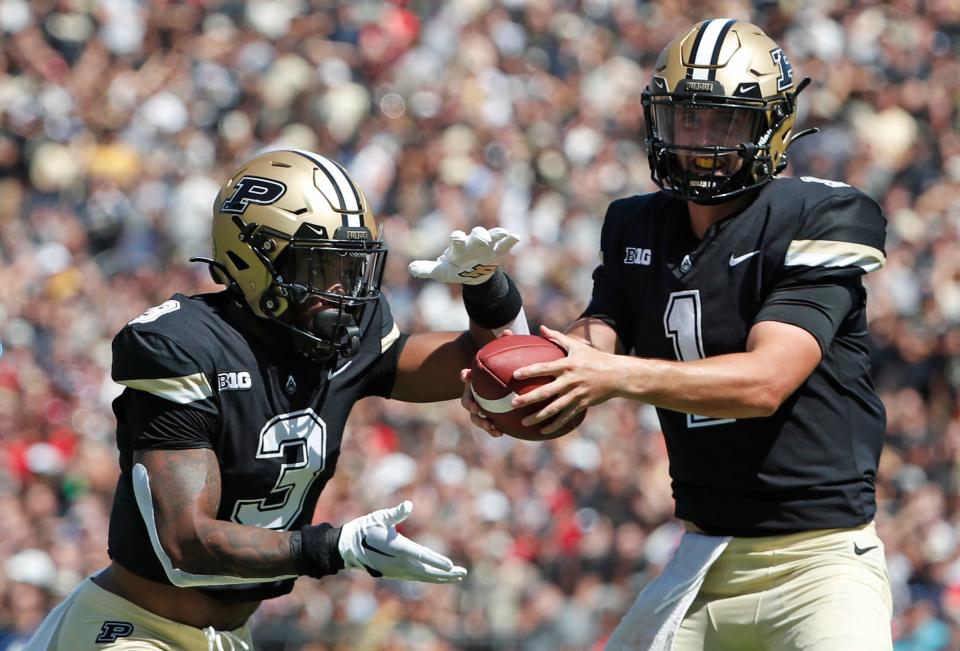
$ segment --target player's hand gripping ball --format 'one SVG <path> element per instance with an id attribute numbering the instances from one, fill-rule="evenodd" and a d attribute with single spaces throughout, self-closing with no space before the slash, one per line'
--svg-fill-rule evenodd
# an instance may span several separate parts
<path id="1" fill-rule="evenodd" d="M 521 420 L 543 408 L 548 401 L 538 402 L 519 409 L 513 409 L 511 399 L 552 381 L 552 377 L 537 377 L 519 380 L 513 378 L 513 372 L 517 369 L 531 364 L 556 360 L 565 357 L 566 353 L 561 347 L 542 337 L 533 335 L 505 335 L 487 344 L 476 353 L 471 368 L 471 389 L 474 397 L 484 415 L 503 433 L 520 439 L 537 441 L 555 438 L 560 434 L 543 435 L 540 431 L 549 421 L 532 426 L 522 426 Z M 574 417 L 573 422 L 561 431 L 568 431 L 578 426 L 585 416 L 585 410 Z"/>

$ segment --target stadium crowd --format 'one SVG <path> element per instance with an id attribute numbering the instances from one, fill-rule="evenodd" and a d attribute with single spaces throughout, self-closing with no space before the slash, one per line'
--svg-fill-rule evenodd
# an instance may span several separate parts
<path id="1" fill-rule="evenodd" d="M 888 408 L 888 439 L 877 483 L 881 509 L 877 519 L 894 587 L 896 651 L 960 649 L 960 10 L 950 0 L 658 3 L 628 0 L 270 1 L 0 0 L 0 651 L 15 651 L 49 609 L 83 577 L 106 564 L 107 521 L 117 472 L 111 401 L 120 391 L 109 379 L 111 338 L 128 320 L 174 293 L 214 290 L 205 268 L 186 259 L 209 252 L 209 211 L 218 186 L 237 162 L 268 146 L 312 149 L 344 163 L 375 205 L 391 250 L 385 285 L 398 321 L 406 331 L 463 327 L 467 320 L 453 287 L 411 280 L 405 269 L 408 260 L 438 255 L 451 228 L 503 225 L 522 235 L 509 267 L 522 290 L 530 323 L 567 324 L 586 306 L 605 205 L 615 197 L 651 191 L 639 97 L 656 56 L 672 36 L 706 16 L 750 18 L 785 47 L 798 74 L 815 79 L 801 97 L 799 124 L 822 129 L 794 146 L 789 173 L 848 181 L 877 199 L 888 218 L 887 268 L 868 277 L 876 380 Z M 337 523 L 408 497 L 416 504 L 409 534 L 471 569 L 460 588 L 376 580 L 357 573 L 299 582 L 293 594 L 264 604 L 254 618 L 260 650 L 578 650 L 598 648 L 642 585 L 661 567 L 681 532 L 673 516 L 664 447 L 653 409 L 617 400 L 593 411 L 578 432 L 545 444 L 490 438 L 473 429 L 457 402 L 417 407 L 370 399 L 354 409 L 338 474 L 322 496 L 316 518 Z"/>

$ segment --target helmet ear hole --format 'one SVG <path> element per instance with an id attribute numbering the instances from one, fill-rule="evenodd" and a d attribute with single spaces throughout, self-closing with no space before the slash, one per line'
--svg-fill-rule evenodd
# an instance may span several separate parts
<path id="1" fill-rule="evenodd" d="M 238 255 L 234 252 L 229 250 L 225 253 L 234 266 L 238 271 L 243 271 L 249 268 L 249 264 L 246 262 Z"/>

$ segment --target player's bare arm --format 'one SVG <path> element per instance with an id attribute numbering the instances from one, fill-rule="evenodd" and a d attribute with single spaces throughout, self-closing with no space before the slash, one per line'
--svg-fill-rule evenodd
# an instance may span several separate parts
<path id="1" fill-rule="evenodd" d="M 220 470 L 216 456 L 211 449 L 188 449 L 184 450 L 153 450 L 135 453 L 134 461 L 143 465 L 147 470 L 152 493 L 159 539 L 175 568 L 194 574 L 223 575 L 256 578 L 298 574 L 290 550 L 291 533 L 243 525 L 215 519 L 220 500 Z"/>
<path id="2" fill-rule="evenodd" d="M 625 354 L 624 346 L 617 336 L 616 331 L 602 320 L 592 317 L 582 317 L 573 322 L 564 332 L 568 338 L 580 341 L 595 349 L 606 353 Z"/>
<path id="3" fill-rule="evenodd" d="M 771 415 L 798 389 L 820 362 L 822 354 L 816 339 L 807 331 L 797 326 L 771 321 L 755 324 L 748 335 L 746 352 L 712 357 L 690 362 L 684 362 L 636 359 L 643 364 L 638 371 L 625 376 L 624 396 L 677 411 L 729 418 L 747 418 Z"/>
<path id="4" fill-rule="evenodd" d="M 558 431 L 580 411 L 614 397 L 625 397 L 676 411 L 723 418 L 751 418 L 771 415 L 803 383 L 821 360 L 821 352 L 815 337 L 803 329 L 789 324 L 768 321 L 757 324 L 750 330 L 746 352 L 716 356 L 689 362 L 648 359 L 606 353 L 585 344 L 583 339 L 571 337 L 545 327 L 541 334 L 567 349 L 568 357 L 552 362 L 532 365 L 518 370 L 517 377 L 556 376 L 554 381 L 514 399 L 514 406 L 519 407 L 550 398 L 555 398 L 540 411 L 526 420 L 530 425 L 557 417 L 556 421 L 543 428 L 545 435 Z"/>
<path id="5" fill-rule="evenodd" d="M 111 377 L 125 388 L 114 404 L 122 472 L 111 518 L 109 538 L 111 565 L 79 589 L 99 615 L 112 619 L 123 600 L 181 626 L 147 632 L 148 646 L 191 649 L 228 645 L 252 648 L 248 620 L 261 601 L 289 593 L 299 575 L 320 579 L 348 569 L 361 569 L 373 577 L 436 583 L 461 583 L 468 571 L 396 530 L 414 511 L 410 500 L 354 518 L 339 526 L 311 522 L 317 499 L 335 469 L 329 457 L 339 446 L 351 406 L 366 395 L 388 395 L 397 379 L 406 399 L 434 400 L 458 395 L 454 390 L 416 392 L 417 384 L 430 389 L 452 384 L 475 344 L 468 333 L 415 336 L 398 369 L 404 342 L 380 287 L 387 248 L 365 196 L 341 165 L 316 153 L 299 150 L 273 150 L 242 164 L 221 188 L 213 210 L 214 257 L 196 259 L 207 264 L 223 292 L 187 296 L 179 293 L 130 321 L 114 339 Z M 511 282 L 496 275 L 496 262 L 517 239 L 503 230 L 458 238 L 469 266 L 452 268 L 441 259 L 426 271 L 453 271 L 479 286 L 476 301 L 515 295 Z M 520 300 L 514 296 L 512 316 L 520 312 Z M 50 626 L 59 627 L 63 613 L 58 611 Z M 60 639 L 43 648 L 67 648 Z"/>
<path id="6" fill-rule="evenodd" d="M 453 380 L 467 366 L 478 349 L 496 337 L 494 331 L 471 323 L 470 330 L 462 332 L 435 332 L 413 335 L 408 338 L 399 358 L 395 383 L 391 398 L 409 402 L 430 402 L 454 399 L 461 395 L 463 387 Z M 451 381 L 437 381 L 437 378 L 447 378 Z"/>
<path id="7" fill-rule="evenodd" d="M 290 534 L 214 520 L 221 499 L 220 470 L 214 453 L 208 449 L 142 451 L 135 453 L 133 461 L 146 469 L 151 489 L 154 519 L 160 544 L 175 570 L 197 578 L 222 576 L 269 577 L 297 574 L 291 554 Z M 261 600 L 253 598 L 228 604 L 218 601 L 208 593 L 149 580 L 115 562 L 96 579 L 97 584 L 158 615 L 197 628 L 212 626 L 220 630 L 232 630 L 242 625 L 258 606 Z"/>

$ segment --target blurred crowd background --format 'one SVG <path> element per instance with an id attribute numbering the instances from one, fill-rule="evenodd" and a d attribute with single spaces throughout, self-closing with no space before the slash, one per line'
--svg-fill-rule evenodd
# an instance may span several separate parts
<path id="1" fill-rule="evenodd" d="M 789 173 L 849 181 L 877 199 L 889 219 L 887 267 L 869 278 L 875 378 L 888 408 L 889 432 L 878 483 L 879 523 L 894 586 L 896 651 L 960 650 L 960 134 L 960 4 L 950 0 L 722 2 L 605 0 L 269 1 L 0 0 L 0 651 L 16 650 L 48 610 L 83 577 L 106 564 L 107 520 L 117 472 L 111 402 L 120 389 L 109 380 L 111 338 L 129 319 L 174 293 L 212 290 L 206 269 L 186 258 L 209 253 L 209 214 L 216 189 L 238 162 L 267 147 L 292 146 L 318 151 L 345 164 L 373 202 L 391 249 L 386 285 L 398 321 L 407 332 L 461 327 L 467 322 L 454 288 L 410 280 L 404 268 L 410 259 L 438 255 L 451 228 L 503 225 L 524 236 L 509 265 L 522 290 L 531 324 L 566 325 L 585 308 L 604 209 L 612 198 L 652 190 L 644 147 L 640 96 L 658 52 L 674 37 L 705 17 L 751 18 L 786 49 L 798 75 L 815 80 L 801 97 L 799 125 L 822 129 L 793 148 Z M 593 410 L 579 432 L 545 445 L 489 438 L 472 428 L 456 403 L 415 407 L 370 399 L 354 410 L 338 475 L 321 497 L 317 519 L 339 522 L 410 497 L 416 505 L 407 533 L 470 567 L 470 578 L 459 588 L 375 580 L 353 571 L 319 582 L 303 578 L 291 595 L 264 604 L 253 620 L 259 650 L 578 650 L 598 648 L 642 585 L 658 572 L 680 535 L 672 510 L 664 447 L 653 409 L 618 400 Z"/>

